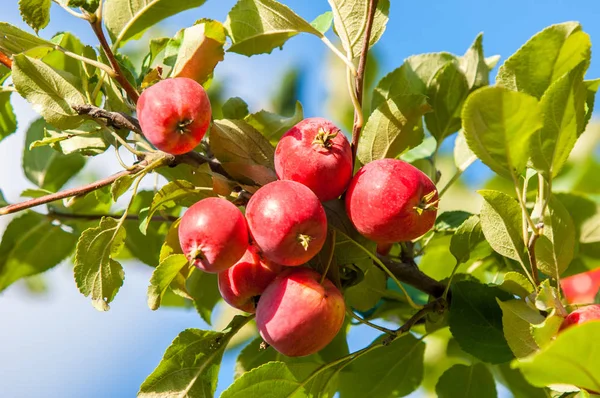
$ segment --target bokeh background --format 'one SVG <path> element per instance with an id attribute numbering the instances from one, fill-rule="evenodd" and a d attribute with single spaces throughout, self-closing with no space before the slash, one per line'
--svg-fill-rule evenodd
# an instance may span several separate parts
<path id="1" fill-rule="evenodd" d="M 100 313 L 78 292 L 73 280 L 70 262 L 64 263 L 43 275 L 13 285 L 0 294 L 0 397 L 12 398 L 55 397 L 134 397 L 141 383 L 160 361 L 164 351 L 179 332 L 187 328 L 209 328 L 193 309 L 163 308 L 153 313 L 146 305 L 146 291 L 152 268 L 136 262 L 125 261 L 126 279 L 109 312 Z M 404 58 L 414 54 L 442 51 L 463 54 L 479 32 L 484 32 L 485 55 L 501 55 L 500 64 L 534 34 L 549 25 L 570 20 L 580 21 L 595 43 L 600 43 L 600 3 L 596 0 L 505 0 L 501 1 L 435 0 L 427 2 L 392 0 L 389 23 L 383 37 L 373 50 L 372 73 L 378 79 L 402 64 Z M 306 116 L 327 116 L 348 130 L 348 110 L 347 91 L 340 61 L 331 57 L 327 48 L 314 36 L 299 35 L 271 54 L 249 58 L 231 53 L 217 66 L 215 82 L 222 98 L 241 97 L 248 103 L 251 112 L 266 109 L 286 112 L 294 96 L 302 102 Z M 0 188 L 9 202 L 18 201 L 22 190 L 32 187 L 20 170 L 25 130 L 37 116 L 25 101 L 14 94 L 12 100 L 18 119 L 18 132 L 0 143 Z M 134 60 L 146 51 L 148 38 L 161 36 L 173 36 L 179 29 L 190 26 L 198 19 L 205 17 L 223 21 L 236 0 L 209 0 L 201 7 L 169 18 L 139 40 L 126 45 L 125 50 Z M 572 155 L 584 166 L 572 168 L 564 184 L 595 195 L 600 191 L 600 167 L 598 163 L 598 128 L 593 124 Z M 477 187 L 502 184 L 496 181 L 488 181 L 492 174 L 478 162 L 468 170 L 459 184 L 441 202 L 444 209 L 478 210 Z M 39 33 L 47 39 L 62 31 L 72 32 L 87 44 L 96 45 L 97 41 L 86 22 L 72 17 L 59 7 L 53 4 L 50 25 Z M 111 174 L 119 170 L 118 163 L 108 154 L 87 164 L 81 180 L 70 182 L 71 186 L 93 178 Z M 326 0 L 284 0 L 283 2 L 309 21 L 329 9 Z M 21 20 L 16 0 L 0 0 L 0 19 L 30 31 Z M 225 354 L 217 394 L 231 383 L 238 347 Z M 350 334 L 350 350 L 356 350 L 368 344 L 378 333 L 363 327 L 355 327 Z M 449 139 L 444 146 L 442 165 L 448 169 L 443 178 L 452 173 L 450 153 L 453 139 Z M 593 58 L 587 78 L 600 78 L 600 62 Z M 224 305 L 212 315 L 216 329 L 224 323 Z M 431 362 L 436 358 L 435 344 L 429 344 L 427 353 Z M 1 217 L 0 232 L 6 227 L 10 217 Z M 412 396 L 426 396 L 422 390 Z M 554 188 L 561 189 L 560 180 Z M 503 396 L 508 393 L 499 386 Z"/>

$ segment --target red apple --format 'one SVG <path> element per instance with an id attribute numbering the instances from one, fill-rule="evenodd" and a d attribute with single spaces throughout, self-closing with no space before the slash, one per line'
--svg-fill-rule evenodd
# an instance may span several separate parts
<path id="1" fill-rule="evenodd" d="M 250 245 L 241 259 L 234 265 L 230 268 L 218 274 L 218 285 L 221 295 L 225 301 L 233 307 L 249 313 L 254 313 L 256 309 L 256 300 L 281 271 L 281 266 L 261 257 L 258 251 L 254 246 Z"/>
<path id="2" fill-rule="evenodd" d="M 560 328 L 562 330 L 575 325 L 579 325 L 587 322 L 594 321 L 600 321 L 600 305 L 595 304 L 579 308 L 568 315 L 563 322 Z"/>
<path id="3" fill-rule="evenodd" d="M 223 271 L 234 265 L 244 254 L 248 246 L 249 236 L 246 221 L 241 211 L 229 201 L 221 198 L 213 197 L 201 200 L 192 206 L 184 213 L 179 226 L 179 240 L 183 252 L 194 265 L 205 272 L 214 273 Z"/>
<path id="4" fill-rule="evenodd" d="M 254 240 L 266 258 L 276 263 L 289 266 L 294 266 L 304 264 L 316 255 L 321 249 L 326 239 L 327 231 L 327 222 L 324 210 L 319 200 L 311 190 L 302 184 L 292 181 L 275 181 L 260 188 L 251 198 L 246 208 L 246 216 L 250 232 Z"/>
<path id="5" fill-rule="evenodd" d="M 277 146 L 274 158 L 276 172 L 280 180 L 291 180 L 301 183 L 311 189 L 322 202 L 337 198 L 344 192 L 352 176 L 352 158 L 350 144 L 339 128 L 329 121 L 323 118 L 308 118 L 300 122 L 293 127 L 282 137 Z"/>
<path id="6" fill-rule="evenodd" d="M 348 216 L 359 233 L 378 243 L 387 243 L 409 241 L 419 237 L 431 229 L 435 222 L 437 211 L 438 193 L 434 184 L 425 174 L 415 167 L 403 161 L 395 159 L 381 159 L 369 163 L 361 168 L 352 180 L 346 194 L 345 202 Z"/>
<path id="7" fill-rule="evenodd" d="M 321 275 L 314 270 L 302 267 L 287 270 L 280 274 L 267 288 L 263 293 L 258 303 L 256 314 L 256 323 L 261 336 L 269 344 L 282 354 L 293 357 L 310 355 L 319 351 L 332 341 L 343 325 L 345 314 L 345 305 L 343 297 L 339 290 L 327 278 L 320 285 Z"/>
<path id="8" fill-rule="evenodd" d="M 174 155 L 186 153 L 194 149 L 200 142 L 208 129 L 211 119 L 211 108 L 208 96 L 202 86 L 194 80 L 182 77 L 163 80 L 148 88 L 141 95 L 137 104 L 137 115 L 144 135 L 157 149 Z"/>
<path id="9" fill-rule="evenodd" d="M 594 270 L 574 275 L 561 279 L 561 286 L 568 304 L 584 304 L 593 303 L 597 294 L 600 289 L 600 269 Z"/>

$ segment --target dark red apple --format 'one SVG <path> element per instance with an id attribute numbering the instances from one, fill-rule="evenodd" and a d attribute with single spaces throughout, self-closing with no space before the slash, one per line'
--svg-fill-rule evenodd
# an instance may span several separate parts
<path id="1" fill-rule="evenodd" d="M 568 304 L 586 304 L 593 303 L 597 294 L 600 289 L 600 269 L 594 270 L 574 275 L 561 279 L 561 286 Z"/>
<path id="2" fill-rule="evenodd" d="M 582 324 L 587 322 L 594 321 L 600 321 L 600 305 L 595 304 L 579 308 L 568 315 L 563 322 L 559 330 L 563 330 L 569 327 Z"/>
<path id="3" fill-rule="evenodd" d="M 163 80 L 146 89 L 141 95 L 137 104 L 137 114 L 144 136 L 159 150 L 176 155 L 191 151 L 199 144 L 208 129 L 211 119 L 211 108 L 209 99 L 203 87 L 194 80 L 182 77 Z"/>
<path id="4" fill-rule="evenodd" d="M 218 274 L 218 285 L 221 295 L 225 301 L 233 307 L 249 313 L 254 313 L 256 309 L 256 300 L 264 291 L 280 272 L 282 267 L 262 257 L 254 246 L 250 245 L 241 259 L 234 265 L 230 268 Z"/>
<path id="5" fill-rule="evenodd" d="M 241 211 L 229 201 L 221 198 L 213 197 L 201 200 L 189 208 L 184 214 L 181 220 L 178 231 L 180 244 L 183 252 L 194 265 L 200 269 L 210 273 L 215 273 L 223 271 L 234 265 L 244 254 L 248 246 L 249 236 L 246 221 Z"/>
<path id="6" fill-rule="evenodd" d="M 434 224 L 437 213 L 438 192 L 434 184 L 425 174 L 415 167 L 403 161 L 395 159 L 381 159 L 369 163 L 361 168 L 352 180 L 346 194 L 345 202 L 348 216 L 359 233 L 372 240 L 379 243 L 387 243 L 409 241 L 421 236 L 431 229 Z"/>
<path id="7" fill-rule="evenodd" d="M 256 314 L 256 323 L 261 336 L 269 344 L 282 354 L 293 357 L 310 355 L 319 351 L 332 341 L 343 325 L 345 314 L 345 305 L 343 297 L 339 290 L 327 278 L 320 285 L 321 275 L 314 270 L 302 267 L 290 269 L 283 272 L 271 283 L 263 293 L 258 303 Z"/>
<path id="8" fill-rule="evenodd" d="M 275 181 L 260 188 L 251 198 L 246 208 L 246 216 L 250 232 L 255 242 L 265 257 L 276 263 L 289 266 L 294 266 L 304 264 L 316 255 L 321 249 L 326 239 L 327 231 L 327 222 L 324 210 L 319 200 L 311 190 L 302 184 L 292 181 Z"/>
<path id="9" fill-rule="evenodd" d="M 293 127 L 282 137 L 277 146 L 274 158 L 276 172 L 280 180 L 290 180 L 298 182 L 310 188 L 322 202 L 337 198 L 345 191 L 352 176 L 352 158 L 350 145 L 343 132 L 332 123 L 324 118 L 308 118 L 300 122 Z"/>

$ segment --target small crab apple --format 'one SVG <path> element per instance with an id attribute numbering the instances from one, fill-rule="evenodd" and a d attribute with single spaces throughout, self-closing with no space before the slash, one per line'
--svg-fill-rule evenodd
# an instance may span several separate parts
<path id="1" fill-rule="evenodd" d="M 569 327 L 582 324 L 587 322 L 594 321 L 600 321 L 600 305 L 596 304 L 578 308 L 578 309 L 570 313 L 564 320 L 559 330 L 563 330 Z"/>
<path id="2" fill-rule="evenodd" d="M 327 231 L 327 222 L 324 210 L 318 198 L 309 188 L 297 182 L 284 180 L 272 182 L 260 188 L 251 198 L 246 208 L 246 216 L 251 236 L 266 258 L 276 263 L 289 266 L 294 266 L 304 264 L 316 255 L 321 249 L 326 239 Z"/>
<path id="3" fill-rule="evenodd" d="M 308 268 L 301 267 L 288 269 L 280 274 L 267 288 L 263 293 L 257 305 L 256 318 L 257 327 L 262 338 L 279 352 L 285 355 L 293 357 L 310 355 L 319 351 L 332 341 L 342 327 L 345 316 L 345 305 L 343 297 L 339 290 L 327 278 L 321 283 L 322 276 L 317 272 Z"/>
<path id="4" fill-rule="evenodd" d="M 179 241 L 184 254 L 197 268 L 210 273 L 215 273 L 223 271 L 234 265 L 244 254 L 248 246 L 249 236 L 246 221 L 241 211 L 230 202 L 222 198 L 210 197 L 199 201 L 192 206 L 184 213 L 179 226 Z"/>
<path id="5" fill-rule="evenodd" d="M 594 302 L 596 296 L 600 289 L 600 269 L 589 271 L 577 274 L 561 279 L 560 283 L 566 300 L 571 304 L 586 304 Z"/>
<path id="6" fill-rule="evenodd" d="M 438 193 L 434 184 L 425 174 L 415 167 L 403 161 L 395 159 L 380 159 L 369 163 L 361 168 L 353 178 L 347 191 L 345 200 L 347 214 L 358 232 L 377 243 L 388 243 L 412 240 L 424 234 L 431 229 L 435 221 L 437 212 Z"/>
<path id="7" fill-rule="evenodd" d="M 141 95 L 137 104 L 137 114 L 144 136 L 159 150 L 176 155 L 191 151 L 198 145 L 206 133 L 211 119 L 211 106 L 207 95 L 203 87 L 194 80 L 182 77 L 163 80 L 146 89 Z"/>
<path id="8" fill-rule="evenodd" d="M 230 268 L 218 274 L 218 288 L 224 300 L 233 307 L 249 313 L 254 313 L 256 309 L 256 300 L 281 271 L 282 266 L 272 262 L 262 257 L 257 249 L 251 244 L 245 253 L 239 261 Z"/>
<path id="9" fill-rule="evenodd" d="M 294 126 L 282 137 L 277 146 L 274 157 L 275 169 L 279 179 L 299 182 L 311 189 L 322 202 L 337 198 L 344 192 L 352 176 L 352 158 L 350 144 L 342 132 L 331 122 L 323 118 L 309 118 L 303 120 Z"/>

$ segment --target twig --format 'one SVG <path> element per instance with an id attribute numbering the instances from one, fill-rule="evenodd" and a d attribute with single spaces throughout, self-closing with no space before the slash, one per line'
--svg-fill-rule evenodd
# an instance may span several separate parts
<path id="1" fill-rule="evenodd" d="M 85 20 L 89 20 L 89 18 L 85 15 L 81 13 L 79 13 L 73 10 L 69 7 L 61 2 L 62 1 L 54 0 L 52 1 L 61 7 L 67 12 L 73 16 L 77 17 L 77 18 Z"/>
<path id="2" fill-rule="evenodd" d="M 0 63 L 9 68 L 10 69 L 12 69 L 12 61 L 7 55 L 2 52 L 0 52 Z"/>
<path id="3" fill-rule="evenodd" d="M 97 18 L 94 22 L 89 22 L 100 43 L 113 69 L 116 74 L 115 79 L 127 93 L 131 100 L 136 104 L 140 96 L 137 91 L 125 77 L 117 60 L 107 41 L 102 28 L 102 22 L 101 18 Z"/>
<path id="4" fill-rule="evenodd" d="M 58 45 L 54 45 L 56 46 L 52 47 L 56 50 L 61 52 L 69 57 L 85 63 L 95 67 L 102 70 L 110 76 L 112 77 L 116 77 L 116 73 L 112 68 L 101 62 L 97 61 L 91 59 L 69 51 Z"/>
<path id="5" fill-rule="evenodd" d="M 365 73 L 371 33 L 378 0 L 370 0 L 369 5 L 362 50 L 359 61 L 358 70 L 355 79 L 356 93 L 356 97 L 359 103 L 362 106 Z M 352 150 L 352 158 L 354 163 L 356 156 L 357 148 L 363 124 L 362 110 L 359 115 L 359 111 L 355 108 L 354 122 L 352 134 L 352 142 L 351 146 Z"/>
<path id="6" fill-rule="evenodd" d="M 92 105 L 86 104 L 81 105 L 76 105 L 72 108 L 80 115 L 88 115 L 93 118 L 105 120 L 107 125 L 119 129 L 124 129 L 136 132 L 141 134 L 142 132 L 138 120 L 124 113 L 118 112 L 110 112 Z"/>
<path id="7" fill-rule="evenodd" d="M 385 256 L 377 255 L 383 264 L 384 263 L 389 270 L 391 272 L 395 275 L 397 279 L 412 286 L 417 289 L 432 296 L 437 298 L 441 297 L 444 293 L 446 286 L 440 282 L 428 276 L 419 270 L 415 264 L 395 261 Z"/>
<path id="8" fill-rule="evenodd" d="M 49 210 L 48 217 L 55 219 L 76 219 L 93 221 L 94 220 L 98 220 L 104 217 L 106 217 L 118 219 L 122 217 L 122 214 L 73 214 L 55 211 L 56 210 Z M 171 222 L 175 221 L 179 218 L 175 216 L 162 216 L 158 215 L 154 216 L 150 219 L 153 222 Z M 128 214 L 125 218 L 125 220 L 130 221 L 139 221 L 140 219 L 139 215 L 132 214 Z"/>
<path id="9" fill-rule="evenodd" d="M 360 323 L 364 324 L 372 328 L 380 331 L 389 335 L 395 335 L 396 332 L 392 330 L 386 328 L 375 324 L 370 322 L 365 319 L 362 318 L 355 314 L 352 310 L 348 309 L 347 310 L 347 314 Z"/>
<path id="10" fill-rule="evenodd" d="M 537 233 L 533 233 L 528 243 L 528 253 L 531 265 L 532 276 L 535 287 L 539 286 L 539 277 L 535 250 L 535 246 L 536 242 L 541 235 Z"/>
<path id="11" fill-rule="evenodd" d="M 448 305 L 447 301 L 443 298 L 439 298 L 427 304 L 416 313 L 409 319 L 398 329 L 394 333 L 387 336 L 383 341 L 383 345 L 387 345 L 391 343 L 394 339 L 400 337 L 405 334 L 409 332 L 412 327 L 424 317 L 428 314 L 433 312 L 442 313 L 447 309 Z"/>

